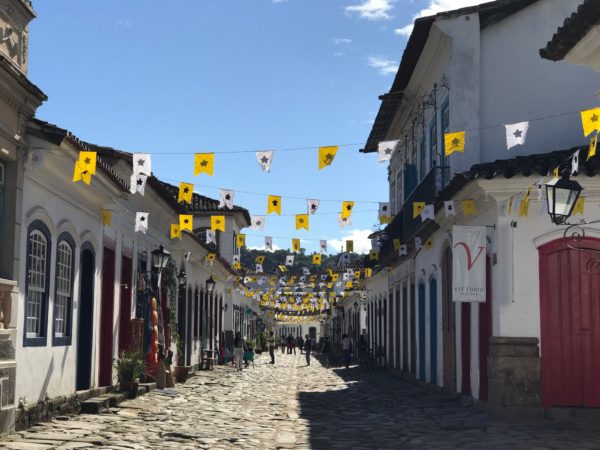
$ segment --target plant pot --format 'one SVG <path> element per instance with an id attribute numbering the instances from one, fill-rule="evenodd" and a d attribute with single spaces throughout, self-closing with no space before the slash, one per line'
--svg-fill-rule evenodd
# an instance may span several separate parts
<path id="1" fill-rule="evenodd" d="M 173 369 L 173 375 L 176 381 L 180 383 L 184 383 L 187 379 L 189 373 L 191 369 L 191 366 L 174 366 Z"/>
<path id="2" fill-rule="evenodd" d="M 120 380 L 119 383 L 119 391 L 124 393 L 128 393 L 132 391 L 133 385 L 133 381 L 131 380 L 127 381 L 123 380 Z"/>

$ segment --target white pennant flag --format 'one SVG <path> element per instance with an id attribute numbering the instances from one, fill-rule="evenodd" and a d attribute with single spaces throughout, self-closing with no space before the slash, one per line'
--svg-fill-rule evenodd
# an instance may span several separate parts
<path id="1" fill-rule="evenodd" d="M 352 226 L 352 220 L 351 216 L 347 217 L 342 217 L 342 216 L 341 212 L 338 218 L 338 223 L 340 227 Z"/>
<path id="2" fill-rule="evenodd" d="M 310 275 L 310 271 L 308 267 L 303 267 L 303 274 L 306 275 Z"/>
<path id="3" fill-rule="evenodd" d="M 406 244 L 402 244 L 400 247 L 399 252 L 400 256 L 406 256 L 408 253 L 408 248 Z"/>
<path id="4" fill-rule="evenodd" d="M 523 192 L 516 194 L 513 201 L 511 215 L 517 215 L 519 214 L 520 206 L 523 196 Z"/>
<path id="5" fill-rule="evenodd" d="M 251 219 L 251 229 L 254 230 L 263 230 L 265 225 L 265 216 L 252 216 Z"/>
<path id="6" fill-rule="evenodd" d="M 415 249 L 418 250 L 422 249 L 423 248 L 422 239 L 419 237 L 415 237 Z"/>
<path id="7" fill-rule="evenodd" d="M 233 209 L 233 205 L 234 199 L 235 194 L 234 191 L 222 189 L 220 191 L 220 200 L 219 207 L 222 208 L 226 207 L 229 209 Z"/>
<path id="8" fill-rule="evenodd" d="M 265 251 L 273 251 L 273 248 L 272 237 L 268 236 L 265 236 Z"/>
<path id="9" fill-rule="evenodd" d="M 450 216 L 456 215 L 455 207 L 454 205 L 454 201 L 450 200 L 451 201 L 444 201 L 445 218 L 446 217 L 447 218 Z"/>
<path id="10" fill-rule="evenodd" d="M 285 265 L 288 266 L 292 266 L 294 262 L 294 255 L 287 255 Z"/>
<path id="11" fill-rule="evenodd" d="M 135 153 L 132 155 L 133 173 L 136 174 L 140 174 L 151 175 L 152 173 L 151 155 L 146 153 Z"/>
<path id="12" fill-rule="evenodd" d="M 429 219 L 435 221 L 435 216 L 434 205 L 432 204 L 426 204 L 421 214 L 421 218 L 423 222 L 427 219 Z"/>
<path id="13" fill-rule="evenodd" d="M 256 152 L 256 156 L 257 160 L 263 171 L 268 172 L 270 171 L 270 168 L 273 160 L 274 152 L 275 151 L 258 151 L 260 152 Z"/>
<path id="14" fill-rule="evenodd" d="M 577 150 L 572 156 L 572 162 L 571 175 L 577 175 L 579 172 L 579 156 L 580 150 Z"/>
<path id="15" fill-rule="evenodd" d="M 232 265 L 233 264 L 237 264 L 235 263 L 239 264 L 240 262 L 240 255 L 233 255 Z"/>
<path id="16" fill-rule="evenodd" d="M 524 145 L 529 125 L 529 122 L 520 122 L 522 123 L 508 124 L 505 125 L 506 134 L 507 150 L 509 150 L 513 147 L 517 145 Z"/>
<path id="17" fill-rule="evenodd" d="M 145 234 L 148 228 L 148 221 L 149 213 L 145 212 L 136 212 L 135 225 L 135 232 L 141 232 Z"/>
<path id="18" fill-rule="evenodd" d="M 256 272 L 259 273 L 263 273 L 263 265 L 259 263 L 256 263 Z"/>
<path id="19" fill-rule="evenodd" d="M 320 240 L 320 252 L 323 253 L 327 253 L 327 241 L 325 240 Z"/>
<path id="20" fill-rule="evenodd" d="M 544 182 L 543 178 L 541 178 L 537 181 L 536 185 L 537 193 L 537 199 L 538 201 L 542 201 L 543 197 L 543 190 Z"/>
<path id="21" fill-rule="evenodd" d="M 385 217 L 391 217 L 390 204 L 389 202 L 379 202 L 379 213 L 378 213 L 380 218 Z"/>
<path id="22" fill-rule="evenodd" d="M 134 195 L 137 191 L 143 196 L 145 191 L 145 187 L 147 179 L 147 175 L 143 174 L 132 174 L 130 181 L 130 192 Z"/>
<path id="23" fill-rule="evenodd" d="M 391 159 L 392 155 L 398 144 L 399 140 L 395 140 L 391 141 L 383 141 L 379 142 L 378 147 L 378 161 L 381 163 L 385 161 L 389 161 Z"/>
<path id="24" fill-rule="evenodd" d="M 206 244 L 215 244 L 216 246 L 216 232 L 209 229 L 206 229 Z"/>
<path id="25" fill-rule="evenodd" d="M 309 214 L 315 214 L 320 205 L 320 200 L 316 199 L 307 199 L 307 210 Z"/>

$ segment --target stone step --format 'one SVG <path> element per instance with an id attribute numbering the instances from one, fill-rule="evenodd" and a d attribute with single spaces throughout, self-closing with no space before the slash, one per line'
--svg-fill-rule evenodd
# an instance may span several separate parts
<path id="1" fill-rule="evenodd" d="M 104 398 L 108 399 L 109 403 L 109 407 L 113 407 L 112 408 L 116 407 L 121 403 L 127 399 L 126 394 L 122 393 L 108 393 L 110 394 L 105 394 L 100 396 L 99 398 Z"/>
<path id="2" fill-rule="evenodd" d="M 82 402 L 81 403 L 81 414 L 97 414 L 108 409 L 109 405 L 109 399 L 106 397 L 94 397 Z"/>
<path id="3" fill-rule="evenodd" d="M 146 393 L 151 391 L 157 388 L 157 384 L 156 382 L 152 382 L 150 383 L 139 383 L 139 387 L 142 387 L 146 390 L 142 393 Z"/>

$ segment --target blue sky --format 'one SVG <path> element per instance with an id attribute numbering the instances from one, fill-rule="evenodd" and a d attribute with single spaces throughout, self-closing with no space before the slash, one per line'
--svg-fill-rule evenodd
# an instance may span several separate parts
<path id="1" fill-rule="evenodd" d="M 378 96 L 388 91 L 406 42 L 407 28 L 416 15 L 475 2 L 465 0 L 193 0 L 164 1 L 148 0 L 62 0 L 58 1 L 33 1 L 38 15 L 30 27 L 29 76 L 50 98 L 38 112 L 38 117 L 74 132 L 80 139 L 133 152 L 152 152 L 154 174 L 172 183 L 191 181 L 199 193 L 218 199 L 218 188 L 269 194 L 282 195 L 283 216 L 268 216 L 264 233 L 247 229 L 249 246 L 263 247 L 264 235 L 273 236 L 276 247 L 288 248 L 292 237 L 307 239 L 301 244 L 310 251 L 318 249 L 318 239 L 330 239 L 330 251 L 339 250 L 339 239 L 354 238 L 356 250 L 365 250 L 365 238 L 377 221 L 377 203 L 356 203 L 352 228 L 339 228 L 336 214 L 342 203 L 322 201 L 318 214 L 311 216 L 311 231 L 295 231 L 293 214 L 306 212 L 306 198 L 375 202 L 387 200 L 386 165 L 378 165 L 375 156 L 357 152 L 366 139 L 379 106 Z M 253 153 L 216 154 L 214 177 L 192 176 L 193 152 L 276 150 L 271 173 L 262 173 Z M 277 149 L 358 143 L 340 148 L 332 166 L 317 170 L 317 150 L 281 151 Z M 255 215 L 266 214 L 266 196 L 237 192 L 235 201 Z"/>

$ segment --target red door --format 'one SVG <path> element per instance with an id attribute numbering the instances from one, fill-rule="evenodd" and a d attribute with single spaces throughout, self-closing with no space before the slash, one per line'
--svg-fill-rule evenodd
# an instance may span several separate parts
<path id="1" fill-rule="evenodd" d="M 491 267 L 491 261 L 489 256 L 486 260 L 486 302 L 478 304 L 479 310 L 479 361 L 479 400 L 488 400 L 488 368 L 487 361 L 489 353 L 489 342 L 492 335 L 492 290 Z"/>
<path id="2" fill-rule="evenodd" d="M 112 382 L 113 337 L 114 290 L 115 270 L 115 251 L 104 246 L 103 257 L 100 324 L 99 359 L 99 386 L 110 386 Z"/>
<path id="3" fill-rule="evenodd" d="M 542 401 L 545 408 L 553 406 L 571 406 L 600 407 L 600 306 L 600 274 L 597 269 L 600 249 L 600 239 L 585 238 L 575 244 L 580 248 L 588 248 L 589 250 L 574 250 L 569 248 L 565 239 L 558 240 L 540 247 L 540 275 L 542 382 Z"/>
<path id="4" fill-rule="evenodd" d="M 120 299 L 119 322 L 119 351 L 125 351 L 129 349 L 131 345 L 131 327 L 130 323 L 131 317 L 131 295 L 132 273 L 132 259 L 124 256 L 122 258 L 122 264 L 120 284 Z"/>

